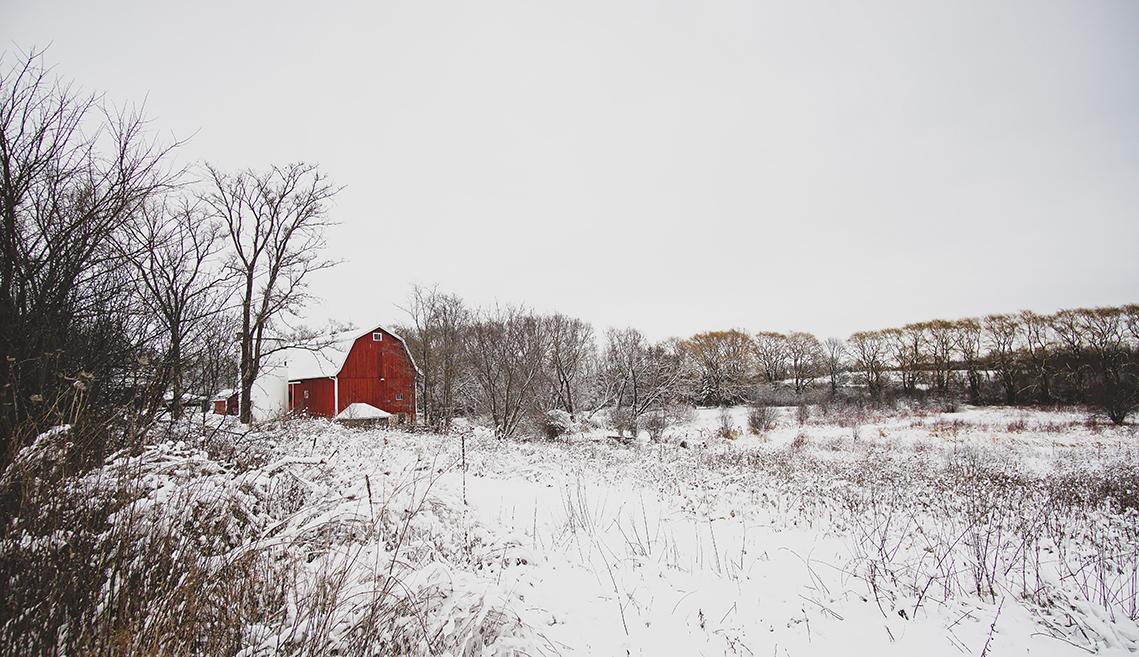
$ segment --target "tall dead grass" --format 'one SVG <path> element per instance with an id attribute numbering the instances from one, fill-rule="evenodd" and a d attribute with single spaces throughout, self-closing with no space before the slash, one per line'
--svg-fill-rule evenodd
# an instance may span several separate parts
<path id="1" fill-rule="evenodd" d="M 103 465 L 76 475 L 59 470 L 74 442 L 73 430 L 62 427 L 39 437 L 0 477 L 0 492 L 16 511 L 0 530 L 0 580 L 6 584 L 0 613 L 0 655 L 281 655 L 382 654 L 386 655 L 477 654 L 486 646 L 530 645 L 528 629 L 506 604 L 478 587 L 459 585 L 479 555 L 463 541 L 462 512 L 432 494 L 437 468 L 410 469 L 386 487 L 381 499 L 368 483 L 365 493 L 333 497 L 309 481 L 320 459 L 285 458 L 251 436 L 215 430 L 159 436 L 155 443 L 112 454 Z"/>

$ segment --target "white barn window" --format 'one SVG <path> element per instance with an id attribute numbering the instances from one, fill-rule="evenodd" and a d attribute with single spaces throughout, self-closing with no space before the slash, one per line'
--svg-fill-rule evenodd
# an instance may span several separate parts
<path id="1" fill-rule="evenodd" d="M 372 337 L 373 341 L 382 341 L 383 336 L 382 332 L 373 332 Z"/>

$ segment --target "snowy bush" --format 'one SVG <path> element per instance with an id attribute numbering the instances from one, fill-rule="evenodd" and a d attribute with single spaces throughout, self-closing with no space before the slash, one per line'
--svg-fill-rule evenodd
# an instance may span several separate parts
<path id="1" fill-rule="evenodd" d="M 752 434 L 761 436 L 772 430 L 776 427 L 777 421 L 776 413 L 774 409 L 768 406 L 760 404 L 749 406 L 747 420 L 749 430 Z"/>
<path id="2" fill-rule="evenodd" d="M 617 409 L 612 409 L 609 414 L 610 422 L 613 428 L 620 434 L 630 433 L 636 435 L 639 428 L 637 424 L 637 420 L 629 407 L 624 407 Z"/>
<path id="3" fill-rule="evenodd" d="M 560 409 L 554 409 L 546 412 L 543 428 L 547 438 L 554 439 L 579 430 L 577 423 L 575 423 L 568 412 Z"/>
<path id="4" fill-rule="evenodd" d="M 799 403 L 796 408 L 796 420 L 799 426 L 807 425 L 811 417 L 811 410 L 809 405 L 805 403 Z"/>
<path id="5" fill-rule="evenodd" d="M 670 425 L 669 418 L 664 410 L 656 410 L 645 415 L 642 419 L 642 426 L 648 433 L 651 440 L 656 441 L 660 441 L 663 437 L 665 431 Z"/>
<path id="6" fill-rule="evenodd" d="M 739 436 L 739 430 L 735 427 L 735 422 L 730 409 L 726 407 L 721 409 L 718 419 L 717 432 L 718 437 L 726 440 L 730 440 Z"/>

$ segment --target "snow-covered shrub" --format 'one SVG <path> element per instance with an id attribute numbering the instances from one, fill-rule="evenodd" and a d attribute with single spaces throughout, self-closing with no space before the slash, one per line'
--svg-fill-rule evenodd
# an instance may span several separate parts
<path id="1" fill-rule="evenodd" d="M 811 415 L 811 410 L 809 405 L 805 403 L 801 403 L 797 405 L 796 412 L 796 420 L 799 426 L 805 425 L 809 422 Z"/>
<path id="2" fill-rule="evenodd" d="M 661 440 L 665 431 L 670 424 L 669 419 L 664 409 L 650 412 L 642 418 L 642 426 L 648 433 L 651 440 L 656 441 Z"/>
<path id="3" fill-rule="evenodd" d="M 552 439 L 560 437 L 578 430 L 578 426 L 571 417 L 569 413 L 560 409 L 554 409 L 546 412 L 543 427 L 546 437 Z"/>
<path id="4" fill-rule="evenodd" d="M 720 438 L 727 440 L 733 439 L 739 436 L 739 431 L 736 427 L 730 408 L 724 406 L 719 413 L 716 435 Z"/>
<path id="5" fill-rule="evenodd" d="M 33 490 L 25 490 L 24 493 L 34 495 L 40 487 L 47 485 L 62 476 L 69 452 L 73 446 L 72 437 L 72 426 L 62 425 L 53 428 L 39 435 L 28 445 L 22 448 L 0 475 L 0 495 L 18 494 L 17 487 L 33 487 Z"/>
<path id="6" fill-rule="evenodd" d="M 748 410 L 747 421 L 749 431 L 755 435 L 763 435 L 775 428 L 777 424 L 777 419 L 775 410 L 768 406 L 760 404 L 754 404 Z"/>
<path id="7" fill-rule="evenodd" d="M 1005 430 L 1009 433 L 1019 433 L 1027 430 L 1027 425 L 1025 419 L 1021 417 L 1008 422 Z"/>
<path id="8" fill-rule="evenodd" d="M 620 434 L 629 433 L 636 435 L 638 428 L 636 419 L 631 410 L 627 407 L 612 409 L 609 413 L 609 418 L 611 426 Z"/>
<path id="9" fill-rule="evenodd" d="M 456 435 L 461 435 L 465 434 L 469 437 L 490 438 L 494 438 L 494 429 L 482 423 L 478 423 L 467 417 L 457 417 L 451 420 L 450 433 Z"/>
<path id="10" fill-rule="evenodd" d="M 951 399 L 946 399 L 942 401 L 941 408 L 942 412 L 951 414 L 960 413 L 964 409 L 963 405 L 960 401 Z"/>

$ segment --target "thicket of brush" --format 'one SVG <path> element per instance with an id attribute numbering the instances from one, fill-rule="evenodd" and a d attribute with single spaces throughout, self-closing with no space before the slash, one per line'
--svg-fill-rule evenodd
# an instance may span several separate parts
<path id="1" fill-rule="evenodd" d="M 869 439 L 825 439 L 814 449 L 803 449 L 808 442 L 797 439 L 784 448 L 696 453 L 701 467 L 738 471 L 767 482 L 749 493 L 773 503 L 772 490 L 787 494 L 779 498 L 795 500 L 789 514 L 811 524 L 824 520 L 851 536 L 852 560 L 869 596 L 889 611 L 903 610 L 912 617 L 923 605 L 974 595 L 993 602 L 1008 594 L 1043 608 L 1046 624 L 1050 615 L 1063 616 L 1065 606 L 1075 600 L 1088 602 L 1110 621 L 1139 621 L 1139 461 L 1135 450 L 1121 445 L 1116 454 L 1077 454 L 1059 458 L 1049 472 L 1036 471 L 1028 463 L 1025 454 L 1013 449 L 948 446 L 928 441 L 906 448 L 876 437 Z M 852 451 L 856 458 L 832 458 L 826 453 Z"/>
<path id="2" fill-rule="evenodd" d="M 809 527 L 814 533 L 845 537 L 845 558 L 827 564 L 849 575 L 849 587 L 890 616 L 912 618 L 940 605 L 976 598 L 997 606 L 1003 598 L 1023 601 L 1046 633 L 1092 650 L 1135 643 L 1131 629 L 1139 619 L 1139 453 L 1128 438 L 1111 445 L 1111 432 L 1128 435 L 1106 423 L 1095 426 L 1110 449 L 1055 446 L 1044 455 L 1035 447 L 994 440 L 993 445 L 959 442 L 959 433 L 999 434 L 1024 420 L 1003 420 L 997 425 L 963 425 L 916 409 L 908 433 L 925 430 L 929 437 L 905 442 L 863 427 L 884 417 L 871 409 L 845 419 L 853 431 L 849 437 L 810 431 L 817 422 L 832 422 L 835 418 L 811 417 L 804 427 L 789 415 L 781 423 L 796 436 L 789 443 L 752 442 L 745 448 L 712 439 L 705 448 L 678 450 L 664 444 L 644 450 L 600 450 L 589 444 L 534 448 L 533 459 L 566 458 L 566 466 L 606 473 L 622 482 L 660 488 L 661 494 L 714 523 L 768 524 L 776 530 Z M 588 544 L 616 525 L 625 543 L 606 558 L 659 561 L 684 570 L 693 564 L 672 550 L 678 539 L 636 510 L 610 518 L 596 517 L 599 504 L 581 481 L 577 492 L 566 497 L 567 532 L 585 532 Z M 740 562 L 741 544 L 718 543 L 709 533 L 692 550 L 729 578 L 747 578 L 748 564 Z M 520 447 L 482 438 L 472 447 L 482 469 L 506 459 L 498 450 L 517 451 Z M 1033 424 L 1016 429 L 1060 436 L 1085 429 L 1082 418 Z M 707 429 L 707 438 L 720 436 L 722 423 Z M 831 414 L 850 410 L 840 405 Z"/>
<path id="3" fill-rule="evenodd" d="M 509 611 L 505 599 L 478 585 L 464 585 L 495 551 L 484 546 L 486 532 L 472 531 L 459 501 L 438 495 L 431 487 L 437 468 L 413 468 L 381 481 L 366 480 L 345 496 L 323 487 L 320 460 L 282 456 L 271 436 L 254 437 L 199 425 L 194 429 L 149 436 L 160 440 L 113 453 L 103 465 L 76 474 L 65 465 L 79 435 L 64 426 L 42 434 L 0 476 L 0 494 L 18 510 L 0 529 L 0 579 L 6 586 L 0 601 L 0 653 L 14 655 L 401 655 L 509 653 L 517 645 L 532 645 L 526 626 Z"/>

